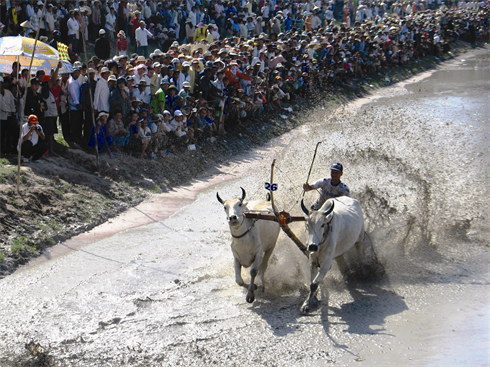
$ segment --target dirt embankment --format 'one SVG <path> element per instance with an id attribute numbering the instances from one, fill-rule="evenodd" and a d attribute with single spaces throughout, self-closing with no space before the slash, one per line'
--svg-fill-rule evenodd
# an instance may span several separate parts
<path id="1" fill-rule="evenodd" d="M 246 150 L 265 143 L 274 137 L 289 131 L 308 119 L 308 113 L 315 106 L 322 105 L 329 108 L 367 94 L 375 88 L 399 81 L 436 66 L 440 62 L 455 56 L 459 52 L 469 48 L 468 44 L 460 43 L 458 49 L 448 54 L 428 58 L 404 68 L 394 68 L 374 78 L 354 82 L 343 88 L 333 88 L 314 91 L 311 97 L 296 104 L 302 107 L 296 112 L 280 111 L 271 111 L 252 121 L 247 121 L 241 129 L 229 132 L 214 144 L 206 143 L 195 151 L 183 150 L 153 161 L 137 159 L 123 154 L 114 154 L 112 159 L 105 155 L 100 156 L 98 174 L 95 157 L 83 151 L 61 147 L 61 157 L 21 166 L 20 195 L 16 189 L 16 157 L 10 156 L 0 160 L 0 277 L 7 275 L 49 246 L 95 227 L 140 202 L 153 193 L 165 192 L 194 178 L 200 173 L 213 167 Z M 279 115 L 287 115 L 287 120 Z"/>

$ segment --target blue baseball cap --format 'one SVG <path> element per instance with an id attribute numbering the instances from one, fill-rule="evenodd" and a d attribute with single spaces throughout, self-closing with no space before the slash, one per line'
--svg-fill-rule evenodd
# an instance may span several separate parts
<path id="1" fill-rule="evenodd" d="M 341 163 L 333 163 L 331 167 L 329 168 L 332 170 L 334 170 L 338 171 L 343 172 L 343 167 Z"/>

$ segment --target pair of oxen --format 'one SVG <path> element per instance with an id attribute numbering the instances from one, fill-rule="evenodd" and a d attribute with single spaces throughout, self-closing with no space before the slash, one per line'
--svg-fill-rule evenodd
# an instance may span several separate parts
<path id="1" fill-rule="evenodd" d="M 357 200 L 345 196 L 327 200 L 319 210 L 308 210 L 302 200 L 301 207 L 306 216 L 306 223 L 308 235 L 306 244 L 309 256 L 311 275 L 310 291 L 300 310 L 304 313 L 309 311 L 319 286 L 331 267 L 334 259 L 338 262 L 343 262 L 343 255 L 354 246 L 361 252 L 361 243 L 364 236 L 364 223 L 361 207 Z M 247 302 L 252 303 L 255 298 L 255 277 L 259 276 L 261 282 L 260 291 L 265 289 L 264 276 L 268 263 L 276 244 L 280 230 L 279 224 L 274 221 L 247 218 L 245 214 L 249 212 L 260 213 L 273 213 L 271 202 L 262 200 L 245 202 L 246 192 L 242 187 L 242 197 L 228 200 L 222 200 L 217 192 L 217 199 L 224 207 L 232 238 L 231 248 L 234 256 L 235 280 L 240 287 L 245 285 L 241 275 L 241 267 L 250 268 L 250 281 L 246 298 Z"/>

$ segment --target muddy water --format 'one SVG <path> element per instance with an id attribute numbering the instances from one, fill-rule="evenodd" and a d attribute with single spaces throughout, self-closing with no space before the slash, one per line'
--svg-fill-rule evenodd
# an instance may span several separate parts
<path id="1" fill-rule="evenodd" d="M 205 181 L 217 183 L 208 189 L 205 184 L 188 190 L 202 190 L 193 201 L 194 194 L 167 220 L 154 206 L 140 209 L 157 222 L 78 243 L 63 244 L 73 250 L 32 265 L 0 281 L 0 365 L 20 365 L 29 359 L 24 344 L 30 341 L 42 344 L 53 364 L 79 366 L 163 365 L 288 366 L 412 365 L 416 366 L 483 365 L 490 363 L 488 352 L 489 314 L 488 284 L 489 238 L 488 204 L 489 184 L 489 51 L 476 49 L 415 80 L 383 90 L 372 98 L 328 112 L 320 106 L 308 116 L 310 123 L 273 142 L 270 147 L 251 152 L 212 173 Z M 366 274 L 359 271 L 356 260 L 350 259 L 351 272 L 345 279 L 334 266 L 324 283 L 321 302 L 306 317 L 298 311 L 304 297 L 307 261 L 285 236 L 281 236 L 269 268 L 267 289 L 251 306 L 245 302 L 245 291 L 234 283 L 229 237 L 221 207 L 215 199 L 216 189 L 224 199 L 240 194 L 239 186 L 246 188 L 248 198 L 264 197 L 263 183 L 269 181 L 271 159 L 278 158 L 274 181 L 280 185 L 275 198 L 279 207 L 299 215 L 299 200 L 315 144 L 322 140 L 311 176 L 312 180 L 325 176 L 332 161 L 343 162 L 345 169 L 343 180 L 350 186 L 352 195 L 361 200 L 367 226 L 366 246 L 372 245 L 377 261 Z M 302 224 L 292 227 L 300 237 L 305 238 Z M 314 191 L 304 196 L 308 204 L 316 199 Z"/>

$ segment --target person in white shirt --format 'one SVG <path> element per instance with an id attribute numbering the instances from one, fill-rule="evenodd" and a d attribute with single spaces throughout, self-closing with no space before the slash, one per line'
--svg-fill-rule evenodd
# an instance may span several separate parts
<path id="1" fill-rule="evenodd" d="M 135 38 L 137 45 L 137 51 L 138 55 L 143 55 L 146 59 L 148 56 L 148 37 L 152 38 L 153 37 L 152 33 L 147 30 L 146 28 L 146 24 L 144 21 L 140 21 L 140 27 L 136 29 L 135 34 Z"/>
<path id="2" fill-rule="evenodd" d="M 50 39 L 52 38 L 52 33 L 55 29 L 55 20 L 53 12 L 53 8 L 52 4 L 48 4 L 47 7 L 47 12 L 46 12 L 44 17 L 46 25 L 46 31 Z"/>
<path id="3" fill-rule="evenodd" d="M 22 139 L 21 152 L 23 159 L 21 160 L 25 163 L 28 163 L 30 158 L 34 162 L 43 156 L 47 149 L 47 145 L 44 140 L 45 140 L 45 135 L 36 115 L 30 115 L 28 118 L 28 122 L 22 126 Z"/>
<path id="4" fill-rule="evenodd" d="M 146 81 L 148 86 L 151 84 L 151 80 L 147 75 L 147 69 L 145 65 L 143 64 L 141 64 L 135 67 L 136 74 L 133 76 L 134 80 L 134 85 L 139 85 L 140 83 L 140 81 L 144 80 Z"/>
<path id="5" fill-rule="evenodd" d="M 184 116 L 182 112 L 183 111 L 177 110 L 174 112 L 174 117 L 175 118 L 170 121 L 170 125 L 172 129 L 172 132 L 179 138 L 187 137 L 185 136 L 187 135 L 184 129 L 183 123 L 184 119 Z"/>
<path id="6" fill-rule="evenodd" d="M 28 20 L 30 21 L 31 17 L 35 14 L 35 9 L 34 9 L 36 5 L 33 5 L 32 3 L 33 1 L 31 0 L 27 6 L 26 5 L 27 19 Z"/>
<path id="7" fill-rule="evenodd" d="M 0 145 L 3 153 L 11 153 L 15 152 L 15 142 L 18 132 L 17 122 L 15 118 L 16 108 L 15 99 L 11 91 L 3 86 L 3 77 L 0 77 L 0 115 L 1 141 Z"/>
<path id="8" fill-rule="evenodd" d="M 100 74 L 101 78 L 97 82 L 95 90 L 94 101 L 94 109 L 99 112 L 102 111 L 110 111 L 109 101 L 110 93 L 109 86 L 107 80 L 110 74 L 110 70 L 106 67 L 102 67 Z"/>
<path id="9" fill-rule="evenodd" d="M 46 27 L 43 15 L 43 9 L 44 3 L 43 1 L 39 1 L 37 2 L 38 8 L 36 14 L 36 18 L 37 18 L 39 22 L 38 25 L 40 29 L 40 35 L 46 36 Z M 33 27 L 34 30 L 37 30 L 37 26 L 36 28 Z"/>
<path id="10" fill-rule="evenodd" d="M 132 97 L 135 97 L 141 100 L 144 104 L 149 104 L 151 100 L 151 88 L 147 88 L 148 85 L 146 80 L 141 80 L 138 85 L 138 88 L 134 89 L 132 93 Z"/>
<path id="11" fill-rule="evenodd" d="M 112 44 L 115 40 L 115 36 L 116 26 L 117 15 L 114 7 L 110 7 L 110 13 L 106 15 L 106 20 L 105 27 L 107 31 L 109 40 Z"/>
<path id="12" fill-rule="evenodd" d="M 69 117 L 71 128 L 71 141 L 78 143 L 82 143 L 83 119 L 83 114 L 82 107 L 80 103 L 80 96 L 81 88 L 78 80 L 80 76 L 80 72 L 78 68 L 74 66 L 74 70 L 70 79 L 68 83 L 68 96 L 69 106 L 70 112 Z"/>
<path id="13" fill-rule="evenodd" d="M 71 9 L 69 13 L 70 17 L 67 22 L 69 43 L 73 44 L 72 45 L 72 49 L 76 51 L 78 48 L 79 30 L 80 26 L 78 22 L 75 17 L 75 12 Z"/>

